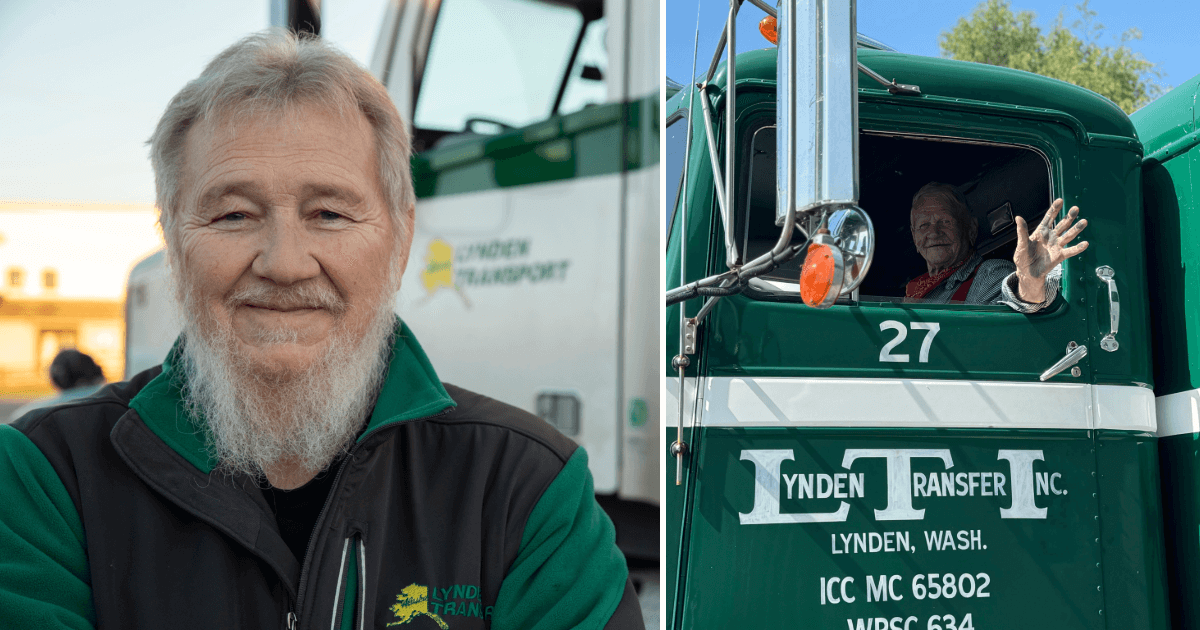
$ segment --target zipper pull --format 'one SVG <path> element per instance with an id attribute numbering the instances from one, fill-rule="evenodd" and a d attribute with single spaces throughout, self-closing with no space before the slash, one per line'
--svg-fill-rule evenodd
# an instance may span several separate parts
<path id="1" fill-rule="evenodd" d="M 296 630 L 298 622 L 298 619 L 294 612 L 289 611 L 286 618 L 287 630 Z"/>

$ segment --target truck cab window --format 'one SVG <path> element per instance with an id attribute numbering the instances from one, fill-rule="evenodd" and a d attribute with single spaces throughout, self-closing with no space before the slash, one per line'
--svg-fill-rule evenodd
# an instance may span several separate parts
<path id="1" fill-rule="evenodd" d="M 588 103 L 604 101 L 606 53 L 604 48 L 605 24 L 596 7 L 581 2 L 578 6 L 535 0 L 444 0 L 441 4 L 417 95 L 414 116 L 414 148 L 419 151 L 438 145 L 442 141 L 498 134 L 548 118 L 560 102 L 577 109 Z"/>
<path id="2" fill-rule="evenodd" d="M 665 174 L 666 190 L 669 196 L 665 205 L 665 220 L 669 229 L 676 211 L 676 207 L 683 183 L 683 173 L 686 150 L 688 127 L 686 110 L 680 110 L 666 120 L 666 169 Z"/>
<path id="3" fill-rule="evenodd" d="M 584 29 L 578 52 L 573 61 L 566 82 L 563 87 L 563 95 L 554 114 L 568 114 L 593 105 L 604 103 L 607 98 L 607 84 L 605 80 L 607 76 L 608 53 L 606 45 L 608 33 L 608 26 L 605 17 L 589 21 Z"/>
<path id="4" fill-rule="evenodd" d="M 1051 203 L 1050 166 L 1044 155 L 1030 148 L 906 134 L 864 131 L 860 133 L 860 204 L 874 223 L 877 244 L 873 263 L 857 294 L 841 301 L 919 303 L 930 300 L 905 295 L 910 282 L 927 272 L 926 258 L 917 250 L 910 218 L 914 194 L 932 182 L 947 184 L 961 194 L 978 235 L 970 246 L 982 259 L 1012 260 L 1016 245 L 1015 217 L 1022 216 L 1031 226 L 1038 223 Z M 746 260 L 769 250 L 777 241 L 775 177 L 775 128 L 769 124 L 754 131 L 743 151 L 743 191 L 735 233 Z M 797 258 L 751 284 L 754 290 L 776 297 L 796 295 L 801 258 Z M 797 233 L 792 237 L 795 243 L 803 242 L 804 235 Z M 964 304 L 958 295 L 948 303 Z"/>

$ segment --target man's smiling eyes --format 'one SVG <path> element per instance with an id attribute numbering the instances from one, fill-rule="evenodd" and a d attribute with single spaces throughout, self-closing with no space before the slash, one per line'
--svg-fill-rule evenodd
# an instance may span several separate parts
<path id="1" fill-rule="evenodd" d="M 247 213 L 235 211 L 220 215 L 213 219 L 213 223 L 235 223 L 242 222 L 248 218 Z M 348 219 L 344 214 L 333 210 L 320 210 L 315 213 L 317 218 L 324 222 L 333 222 Z"/>

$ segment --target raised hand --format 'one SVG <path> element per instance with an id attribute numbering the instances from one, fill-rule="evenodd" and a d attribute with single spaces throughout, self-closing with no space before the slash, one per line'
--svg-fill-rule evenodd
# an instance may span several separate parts
<path id="1" fill-rule="evenodd" d="M 1045 301 L 1045 278 L 1052 269 L 1061 262 L 1086 250 L 1089 242 L 1083 240 L 1074 246 L 1066 247 L 1087 225 L 1086 218 L 1075 222 L 1079 212 L 1078 207 L 1072 206 L 1066 216 L 1055 225 L 1054 220 L 1064 205 L 1061 198 L 1054 201 L 1031 236 L 1025 221 L 1021 216 L 1016 216 L 1017 234 L 1017 244 L 1014 256 L 1018 281 L 1019 298 L 1025 302 L 1038 303 Z"/>

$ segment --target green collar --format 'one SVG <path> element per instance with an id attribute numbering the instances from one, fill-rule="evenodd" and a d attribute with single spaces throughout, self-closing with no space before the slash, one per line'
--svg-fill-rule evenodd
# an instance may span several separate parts
<path id="1" fill-rule="evenodd" d="M 398 318 L 392 355 L 385 383 L 380 393 L 363 436 L 382 426 L 435 415 L 456 405 L 446 391 L 411 330 Z M 181 374 L 175 364 L 182 337 L 176 341 L 162 364 L 162 373 L 149 382 L 130 402 L 130 407 L 137 411 L 144 423 L 164 442 L 202 472 L 209 473 L 217 464 L 205 444 L 206 427 L 203 419 L 194 419 L 185 412 L 181 392 Z"/>

